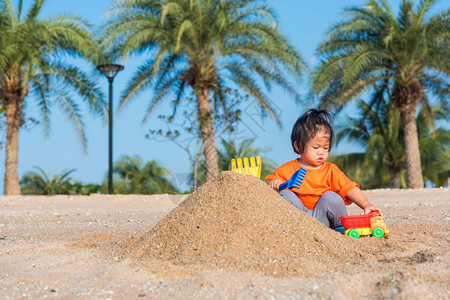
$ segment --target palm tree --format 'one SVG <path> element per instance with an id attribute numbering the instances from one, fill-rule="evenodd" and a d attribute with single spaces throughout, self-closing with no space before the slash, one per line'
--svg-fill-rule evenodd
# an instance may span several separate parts
<path id="1" fill-rule="evenodd" d="M 425 180 L 428 180 L 438 186 L 445 186 L 450 178 L 450 130 L 441 127 L 439 128 L 435 128 L 435 120 L 448 121 L 449 111 L 439 106 L 432 107 L 428 106 L 423 106 L 420 111 L 417 119 L 419 140 L 419 144 L 421 151 L 421 161 L 423 174 Z"/>
<path id="2" fill-rule="evenodd" d="M 365 148 L 365 153 L 355 153 L 333 157 L 333 161 L 348 172 L 357 176 L 359 181 L 367 188 L 383 187 L 390 186 L 399 189 L 403 182 L 402 177 L 405 162 L 404 147 L 402 140 L 403 131 L 401 129 L 400 114 L 393 106 L 391 102 L 386 102 L 382 98 L 377 106 L 372 107 L 363 101 L 358 101 L 358 106 L 361 113 L 360 117 L 349 118 L 345 123 L 337 127 L 336 139 L 338 144 L 343 142 L 346 138 L 348 141 L 357 143 Z"/>
<path id="3" fill-rule="evenodd" d="M 120 108 L 124 107 L 131 100 L 137 97 L 138 93 L 149 86 L 153 86 L 154 96 L 149 102 L 145 120 L 162 100 L 172 97 L 175 116 L 177 104 L 183 100 L 186 92 L 193 93 L 196 99 L 199 133 L 203 143 L 207 180 L 216 175 L 219 171 L 214 129 L 211 115 L 214 107 L 226 106 L 227 97 L 224 91 L 227 86 L 237 87 L 249 94 L 260 106 L 262 110 L 277 120 L 273 107 L 261 86 L 262 82 L 269 91 L 273 84 L 283 87 L 293 96 L 298 97 L 298 93 L 287 78 L 287 74 L 293 75 L 296 80 L 304 66 L 299 55 L 278 30 L 271 10 L 265 5 L 266 1 L 242 0 L 121 0 L 112 8 L 113 17 L 106 25 L 103 36 L 104 44 L 117 58 L 124 58 L 132 54 L 147 54 L 146 60 L 134 74 L 122 96 Z"/>
<path id="4" fill-rule="evenodd" d="M 261 156 L 262 153 L 267 152 L 271 149 L 265 148 L 255 148 L 253 145 L 256 139 L 249 138 L 243 139 L 238 145 L 232 140 L 226 140 L 222 138 L 221 143 L 222 149 L 218 149 L 219 167 L 219 171 L 231 170 L 231 166 L 230 164 L 232 159 L 247 157 L 252 157 Z M 203 159 L 198 165 L 197 180 L 195 183 L 194 169 L 192 170 L 189 179 L 190 183 L 194 185 L 194 189 L 205 182 L 205 163 Z M 273 173 L 277 166 L 273 160 L 263 157 L 261 157 L 261 178 Z"/>
<path id="5" fill-rule="evenodd" d="M 132 156 L 124 156 L 113 166 L 114 173 L 118 175 L 119 179 L 117 182 L 117 192 L 125 194 L 145 194 L 178 193 L 178 191 L 169 180 L 170 172 L 161 166 L 155 161 L 149 161 L 144 165 L 141 158 L 138 156 L 130 157 Z"/>
<path id="6" fill-rule="evenodd" d="M 49 195 L 66 194 L 70 194 L 72 186 L 72 179 L 69 175 L 77 170 L 73 169 L 69 170 L 63 170 L 61 173 L 54 175 L 52 179 L 49 173 L 48 175 L 42 168 L 36 167 L 35 168 L 39 172 L 28 172 L 23 175 L 21 182 L 22 187 L 24 195 Z"/>
<path id="7" fill-rule="evenodd" d="M 338 144 L 343 142 L 345 137 L 350 141 L 357 143 L 365 148 L 365 152 L 334 156 L 330 159 L 344 169 L 348 175 L 360 183 L 366 188 L 377 188 L 390 186 L 394 188 L 406 187 L 404 143 L 402 137 L 404 133 L 401 125 L 400 114 L 397 109 L 393 107 L 392 102 L 381 101 L 375 108 L 360 100 L 359 105 L 361 118 L 350 118 L 346 123 L 338 127 L 336 136 Z M 446 120 L 449 112 L 439 106 L 432 107 L 425 103 L 420 109 L 417 119 L 422 170 L 425 179 L 439 186 L 443 186 L 450 176 L 450 131 L 443 128 L 436 128 L 435 121 Z"/>
<path id="8" fill-rule="evenodd" d="M 327 106 L 340 107 L 375 85 L 379 88 L 388 88 L 391 92 L 393 104 L 399 109 L 404 132 L 405 154 L 408 176 L 408 187 L 419 188 L 424 186 L 415 113 L 417 107 L 427 92 L 435 94 L 442 103 L 448 103 L 449 87 L 448 75 L 450 68 L 449 37 L 450 31 L 449 10 L 430 16 L 430 9 L 437 0 L 422 0 L 416 6 L 413 0 L 402 0 L 398 16 L 394 15 L 386 0 L 370 0 L 362 7 L 353 7 L 345 10 L 348 18 L 334 26 L 330 32 L 327 40 L 317 48 L 323 59 L 313 75 L 313 90 L 320 95 L 322 105 Z"/>
<path id="9" fill-rule="evenodd" d="M 26 16 L 22 15 L 23 0 L 19 0 L 16 10 L 10 0 L 0 0 L 0 106 L 5 109 L 6 125 L 6 148 L 4 191 L 5 195 L 20 194 L 20 187 L 17 169 L 19 144 L 18 145 L 19 129 L 23 120 L 23 111 L 27 97 L 31 94 L 36 101 L 43 118 L 45 135 L 48 135 L 50 127 L 50 111 L 54 101 L 58 104 L 78 131 L 84 149 L 86 149 L 86 139 L 80 109 L 70 92 L 73 91 L 89 104 L 91 110 L 101 113 L 103 109 L 101 93 L 96 87 L 95 83 L 79 67 L 69 64 L 66 59 L 68 56 L 93 58 L 97 51 L 87 24 L 78 17 L 61 16 L 46 20 L 39 20 L 38 17 L 44 2 L 43 0 L 34 0 Z"/>

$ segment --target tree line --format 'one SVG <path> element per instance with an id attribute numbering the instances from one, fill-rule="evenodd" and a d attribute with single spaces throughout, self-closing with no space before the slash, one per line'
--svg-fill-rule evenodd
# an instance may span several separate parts
<path id="1" fill-rule="evenodd" d="M 166 169 L 157 162 L 153 160 L 144 163 L 141 156 L 123 156 L 113 165 L 114 187 L 115 194 L 160 194 L 167 193 L 172 194 L 193 192 L 196 186 L 203 184 L 206 180 L 205 176 L 204 159 L 200 163 L 198 176 L 194 176 L 194 165 L 187 176 L 178 179 Z M 85 184 L 75 181 L 71 176 L 77 169 L 64 170 L 53 176 L 39 167 L 35 167 L 35 171 L 29 171 L 23 175 L 20 182 L 22 195 L 55 195 L 59 194 L 74 195 L 80 194 L 87 195 L 98 193 L 106 194 L 108 191 L 108 181 L 105 179 L 102 184 Z M 221 139 L 220 147 L 218 150 L 220 171 L 230 170 L 230 162 L 232 158 L 241 157 L 258 156 L 269 150 L 269 148 L 255 148 L 253 145 L 255 139 L 244 139 L 238 144 L 231 140 Z M 276 167 L 276 163 L 262 155 L 263 162 L 261 176 L 271 174 Z M 183 185 L 189 186 L 189 188 L 182 190 Z"/>
<path id="2" fill-rule="evenodd" d="M 19 130 L 24 122 L 24 109 L 28 99 L 36 101 L 41 113 L 45 132 L 49 134 L 53 104 L 59 106 L 78 131 L 82 146 L 86 149 L 86 137 L 79 104 L 73 96 L 80 97 L 94 114 L 107 118 L 107 106 L 95 78 L 77 66 L 68 62 L 67 57 L 81 58 L 94 65 L 126 58 L 137 53 L 146 59 L 134 73 L 120 99 L 120 108 L 137 99 L 143 90 L 151 89 L 153 94 L 143 118 L 148 119 L 161 101 L 172 101 L 173 118 L 177 118 L 177 106 L 191 97 L 195 100 L 197 134 L 201 141 L 205 181 L 218 174 L 220 164 L 213 119 L 218 112 L 227 113 L 237 108 L 230 106 L 230 93 L 225 92 L 231 87 L 259 105 L 261 112 L 280 122 L 267 96 L 273 86 L 280 86 L 290 94 L 295 102 L 299 100 L 298 87 L 300 76 L 304 75 L 306 67 L 300 54 L 280 32 L 269 1 L 260 0 L 119 0 L 111 7 L 109 18 L 99 34 L 94 34 L 92 29 L 81 17 L 62 15 L 44 21 L 39 16 L 45 0 L 34 0 L 26 13 L 22 11 L 23 1 L 19 0 L 16 6 L 9 0 L 0 0 L 0 104 L 5 118 L 6 128 L 4 194 L 21 194 L 17 166 Z M 398 174 L 406 170 L 405 187 L 419 188 L 424 186 L 424 179 L 439 181 L 448 173 L 448 163 L 437 166 L 444 169 L 431 176 L 422 154 L 429 148 L 420 144 L 420 134 L 433 137 L 441 133 L 433 124 L 440 112 L 448 122 L 449 102 L 449 9 L 431 15 L 431 9 L 438 0 L 402 0 L 397 15 L 385 0 L 368 0 L 364 5 L 346 8 L 342 19 L 334 25 L 317 49 L 320 64 L 311 72 L 311 92 L 319 101 L 319 106 L 338 112 L 349 103 L 365 95 L 372 95 L 360 106 L 363 111 L 354 132 L 342 133 L 355 138 L 357 130 L 362 134 L 359 140 L 367 145 L 364 164 L 377 159 L 376 167 L 385 164 L 393 182 L 400 182 Z M 448 157 L 449 147 L 448 130 L 435 140 L 443 156 Z M 372 117 L 374 113 L 384 122 L 379 130 Z M 371 136 L 383 135 L 384 143 L 377 144 Z M 439 105 L 435 110 L 428 97 L 435 97 Z M 427 126 L 418 127 L 418 119 L 423 118 Z M 402 156 L 401 160 L 390 159 L 396 155 Z M 396 145 L 387 143 L 393 139 L 397 141 Z M 418 114 L 419 108 L 428 114 Z"/>

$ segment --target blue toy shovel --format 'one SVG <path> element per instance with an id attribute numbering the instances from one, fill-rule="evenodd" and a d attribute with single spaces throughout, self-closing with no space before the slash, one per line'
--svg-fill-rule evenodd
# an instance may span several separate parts
<path id="1" fill-rule="evenodd" d="M 280 191 L 286 188 L 290 189 L 295 188 L 299 189 L 307 172 L 308 171 L 304 168 L 302 167 L 294 173 L 289 180 L 283 183 L 279 186 L 279 189 Z"/>

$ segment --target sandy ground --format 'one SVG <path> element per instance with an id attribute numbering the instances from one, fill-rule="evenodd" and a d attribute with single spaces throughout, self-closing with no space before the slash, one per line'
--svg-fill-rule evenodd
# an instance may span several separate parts
<path id="1" fill-rule="evenodd" d="M 237 270 L 215 265 L 178 264 L 166 261 L 138 261 L 122 256 L 119 250 L 132 237 L 139 237 L 146 233 L 187 197 L 185 195 L 155 195 L 149 196 L 136 195 L 56 196 L 51 197 L 9 196 L 0 196 L 0 299 L 33 299 L 40 298 L 77 299 L 165 299 L 169 298 L 222 299 L 362 299 L 450 299 L 450 289 L 450 189 L 435 189 L 407 190 L 379 190 L 363 191 L 374 204 L 381 206 L 391 233 L 389 239 L 361 238 L 361 243 L 376 245 L 380 250 L 378 254 L 354 264 L 347 262 L 337 268 L 328 268 L 325 264 L 314 273 L 300 276 L 269 276 L 253 270 Z M 359 214 L 361 210 L 353 205 L 349 207 L 349 214 Z"/>

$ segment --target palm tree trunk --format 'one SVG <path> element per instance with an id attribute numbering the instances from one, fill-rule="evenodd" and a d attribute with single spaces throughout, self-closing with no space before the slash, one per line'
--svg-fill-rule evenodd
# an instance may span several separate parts
<path id="1" fill-rule="evenodd" d="M 21 113 L 19 105 L 20 101 L 15 99 L 15 95 L 5 101 L 6 105 L 5 115 L 6 117 L 6 132 L 7 130 L 5 153 L 6 151 L 5 164 L 4 189 L 4 195 L 20 195 L 20 187 L 18 173 L 18 158 L 19 146 L 18 142 Z"/>
<path id="2" fill-rule="evenodd" d="M 204 144 L 204 151 L 206 171 L 206 182 L 214 177 L 219 174 L 218 164 L 217 149 L 215 143 L 215 139 L 213 126 L 210 106 L 209 105 L 209 96 L 207 88 L 204 88 L 197 90 L 196 95 L 199 115 L 198 116 L 199 120 L 200 132 L 202 140 Z"/>
<path id="3" fill-rule="evenodd" d="M 394 171 L 393 177 L 393 181 L 392 188 L 397 189 L 401 188 L 400 187 L 400 171 L 396 170 L 397 171 Z"/>
<path id="4" fill-rule="evenodd" d="M 417 127 L 415 115 L 415 105 L 410 105 L 405 108 L 400 108 L 401 114 L 402 122 L 404 129 L 405 154 L 407 170 L 407 183 L 409 188 L 423 188 L 424 186 L 421 165 L 419 145 L 418 138 Z"/>
<path id="5" fill-rule="evenodd" d="M 198 184 L 198 169 L 199 159 L 197 159 L 194 164 L 194 191 L 197 190 Z"/>

